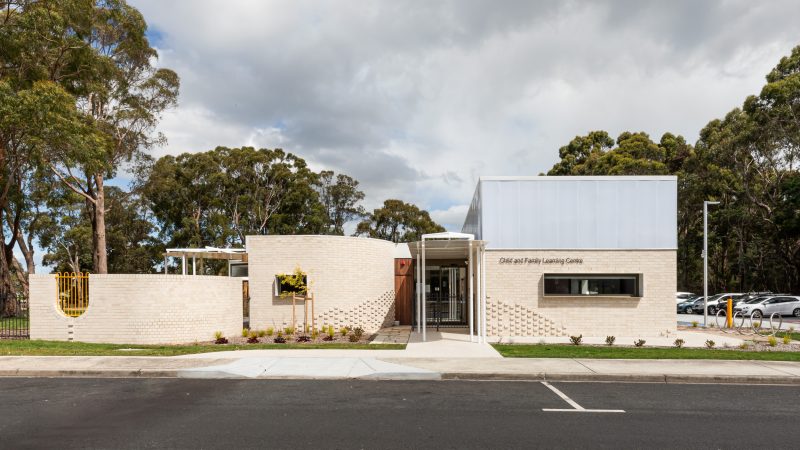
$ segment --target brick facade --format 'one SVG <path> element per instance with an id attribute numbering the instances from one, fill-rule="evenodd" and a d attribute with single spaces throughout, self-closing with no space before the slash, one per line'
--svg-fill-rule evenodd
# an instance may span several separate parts
<path id="1" fill-rule="evenodd" d="M 54 275 L 30 275 L 30 339 L 57 340 L 71 340 L 83 342 L 132 344 L 176 344 L 212 340 L 215 331 L 221 331 L 227 336 L 238 335 L 242 327 L 242 279 L 208 276 L 113 274 L 94 275 L 89 276 L 89 307 L 80 317 L 72 318 L 62 314 L 56 302 L 56 283 Z"/>
<path id="2" fill-rule="evenodd" d="M 250 326 L 259 330 L 268 327 L 280 328 L 290 325 L 292 314 L 291 300 L 274 296 L 275 274 L 290 273 L 298 266 L 306 273 L 315 299 L 315 323 L 318 328 L 324 325 L 363 327 L 369 333 L 394 322 L 394 243 L 374 239 L 339 236 L 325 236 L 303 235 L 297 236 L 247 236 L 248 265 L 250 289 Z M 303 309 L 301 304 L 297 308 L 298 327 L 302 323 Z"/>
<path id="3" fill-rule="evenodd" d="M 665 332 L 676 332 L 675 297 L 677 275 L 676 250 L 487 250 L 485 262 L 487 309 L 487 333 L 491 336 L 583 335 L 588 336 L 657 336 Z M 642 274 L 643 296 L 639 298 L 602 296 L 580 297 L 544 297 L 543 277 L 544 273 L 585 274 Z M 580 259 L 582 263 L 534 263 L 538 259 Z M 524 261 L 520 263 L 500 263 L 503 258 Z"/>

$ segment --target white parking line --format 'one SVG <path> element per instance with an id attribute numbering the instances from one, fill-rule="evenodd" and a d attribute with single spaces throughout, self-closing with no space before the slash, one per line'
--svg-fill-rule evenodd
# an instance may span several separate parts
<path id="1" fill-rule="evenodd" d="M 625 413 L 625 410 L 601 409 L 586 409 L 570 398 L 565 394 L 544 380 L 541 383 L 569 404 L 574 409 L 560 409 L 544 408 L 541 410 L 548 412 L 580 412 L 603 413 Z"/>

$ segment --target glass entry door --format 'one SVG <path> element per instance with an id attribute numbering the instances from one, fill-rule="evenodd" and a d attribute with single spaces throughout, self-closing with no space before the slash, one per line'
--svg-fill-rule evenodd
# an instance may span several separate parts
<path id="1" fill-rule="evenodd" d="M 466 296 L 467 271 L 465 266 L 451 265 L 426 265 L 425 290 L 426 317 L 428 325 L 434 325 L 438 328 L 443 327 L 459 327 L 467 325 Z"/>

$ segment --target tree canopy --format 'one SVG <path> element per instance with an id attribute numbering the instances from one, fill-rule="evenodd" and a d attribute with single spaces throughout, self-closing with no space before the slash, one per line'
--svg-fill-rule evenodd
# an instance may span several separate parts
<path id="1" fill-rule="evenodd" d="M 421 210 L 416 206 L 396 199 L 389 199 L 384 202 L 382 207 L 374 209 L 372 213 L 368 214 L 365 219 L 358 224 L 355 235 L 387 240 L 394 242 L 407 242 L 419 240 L 423 234 L 446 231 L 443 227 L 434 222 L 427 211 Z"/>
<path id="2" fill-rule="evenodd" d="M 709 272 L 711 289 L 732 291 L 771 290 L 778 292 L 800 292 L 800 230 L 797 226 L 800 215 L 800 179 L 797 168 L 800 151 L 800 47 L 796 47 L 766 77 L 766 83 L 759 95 L 747 97 L 742 106 L 731 111 L 723 118 L 711 120 L 700 132 L 700 137 L 694 146 L 687 144 L 683 137 L 665 133 L 657 144 L 644 133 L 623 132 L 614 142 L 605 131 L 593 131 L 584 136 L 578 136 L 559 150 L 560 161 L 551 168 L 547 175 L 645 175 L 672 174 L 678 176 L 678 251 L 679 289 L 699 291 L 702 283 L 702 204 L 704 200 L 717 200 L 722 203 L 711 211 L 709 242 Z"/>

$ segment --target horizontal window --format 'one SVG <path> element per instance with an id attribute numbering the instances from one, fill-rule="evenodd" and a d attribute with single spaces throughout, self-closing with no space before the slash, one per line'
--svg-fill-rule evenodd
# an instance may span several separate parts
<path id="1" fill-rule="evenodd" d="M 601 275 L 579 274 L 544 274 L 544 295 L 548 296 L 624 296 L 641 297 L 641 275 L 635 274 L 607 274 Z"/>

